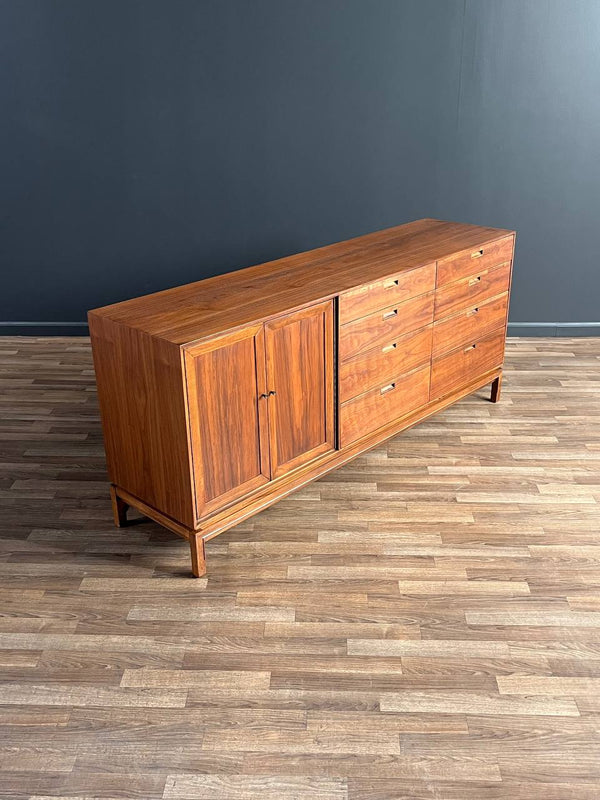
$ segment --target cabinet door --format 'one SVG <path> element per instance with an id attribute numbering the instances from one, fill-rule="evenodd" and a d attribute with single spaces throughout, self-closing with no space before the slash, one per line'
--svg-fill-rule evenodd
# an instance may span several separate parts
<path id="1" fill-rule="evenodd" d="M 196 500 L 196 513 L 198 518 L 237 499 L 268 481 L 270 477 L 265 372 L 264 330 L 262 324 L 201 343 L 186 350 L 185 358 L 191 446 Z"/>
<path id="2" fill-rule="evenodd" d="M 334 448 L 333 359 L 333 302 L 327 301 L 266 323 L 265 330 L 269 424 L 269 441 L 272 476 L 277 477 Z"/>

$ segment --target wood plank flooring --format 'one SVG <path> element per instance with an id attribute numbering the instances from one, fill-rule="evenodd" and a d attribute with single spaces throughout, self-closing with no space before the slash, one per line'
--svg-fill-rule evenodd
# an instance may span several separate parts
<path id="1" fill-rule="evenodd" d="M 487 388 L 207 544 L 208 578 L 190 580 L 188 545 L 145 519 L 119 532 L 112 524 L 88 339 L 4 338 L 0 340 L 0 797 L 4 800 L 79 798 L 326 800 L 596 800 L 600 795 L 600 339 L 510 339 L 502 400 L 497 406 L 487 402 Z"/>

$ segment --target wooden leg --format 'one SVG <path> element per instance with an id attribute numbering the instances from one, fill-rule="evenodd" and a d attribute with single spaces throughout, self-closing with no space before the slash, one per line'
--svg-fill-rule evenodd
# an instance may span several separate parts
<path id="1" fill-rule="evenodd" d="M 492 383 L 491 386 L 491 402 L 496 403 L 499 401 L 501 395 L 502 377 L 502 372 Z"/>
<path id="2" fill-rule="evenodd" d="M 192 571 L 194 577 L 201 577 L 206 574 L 205 544 L 201 535 L 197 533 L 195 534 L 191 534 L 189 538 L 191 555 Z"/>
<path id="3" fill-rule="evenodd" d="M 127 511 L 129 506 L 123 499 L 119 497 L 114 486 L 111 484 L 110 489 L 111 500 L 114 519 L 114 523 L 116 527 L 124 527 L 127 523 Z"/>

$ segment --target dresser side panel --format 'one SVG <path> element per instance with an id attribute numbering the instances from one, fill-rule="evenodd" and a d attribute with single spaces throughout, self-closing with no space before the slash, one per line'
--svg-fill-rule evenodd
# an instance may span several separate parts
<path id="1" fill-rule="evenodd" d="M 194 520 L 191 469 L 181 353 L 179 347 L 90 312 L 88 316 L 109 475 L 111 482 L 177 521 L 192 528 Z"/>

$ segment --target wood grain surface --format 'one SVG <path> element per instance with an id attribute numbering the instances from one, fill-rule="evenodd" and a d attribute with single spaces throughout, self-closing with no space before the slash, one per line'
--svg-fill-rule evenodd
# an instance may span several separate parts
<path id="1" fill-rule="evenodd" d="M 103 307 L 89 312 L 90 321 L 99 316 L 141 330 L 166 342 L 182 344 L 223 332 L 223 319 L 230 329 L 267 319 L 359 287 L 359 298 L 364 296 L 364 284 L 377 283 L 372 291 L 366 291 L 366 295 L 374 295 L 374 308 L 386 306 L 381 302 L 381 292 L 388 296 L 390 305 L 413 295 L 413 288 L 405 292 L 405 273 L 465 250 L 481 249 L 487 254 L 479 259 L 472 259 L 481 270 L 489 263 L 497 263 L 501 253 L 493 243 L 502 238 L 506 246 L 508 230 L 430 219 L 420 219 L 412 222 L 265 263 Z M 356 297 L 345 303 L 345 309 L 356 311 L 363 302 Z M 431 269 L 420 274 L 429 277 L 421 291 L 433 290 Z M 362 308 L 367 314 L 370 301 Z M 407 282 L 414 288 L 412 275 Z M 508 246 L 512 247 L 512 234 Z"/>
<path id="2" fill-rule="evenodd" d="M 413 298 L 405 302 L 383 308 L 362 318 L 356 319 L 339 327 L 339 358 L 341 362 L 378 347 L 385 346 L 396 341 L 399 337 L 422 328 L 432 322 L 435 297 L 433 292 Z M 418 274 L 421 270 L 415 270 L 412 274 Z"/>
<path id="3" fill-rule="evenodd" d="M 387 383 L 400 375 L 407 373 L 424 364 L 430 365 L 432 345 L 432 324 L 420 329 L 389 340 L 382 346 L 363 352 L 338 364 L 339 399 L 342 403 L 376 387 Z"/>
<path id="4" fill-rule="evenodd" d="M 255 800 L 598 800 L 600 770 L 600 339 L 508 339 L 502 398 L 497 404 L 487 402 L 488 386 L 206 544 L 211 570 L 206 578 L 190 581 L 188 544 L 145 518 L 123 531 L 113 528 L 89 343 L 87 339 L 0 339 L 1 556 L 0 566 L 0 797 L 7 800 L 140 798 L 144 800 Z"/>
<path id="5" fill-rule="evenodd" d="M 267 390 L 263 325 L 258 325 L 212 339 L 187 349 L 184 354 L 185 364 L 187 397 L 190 419 L 191 450 L 195 485 L 196 513 L 198 517 L 268 482 L 271 474 L 268 450 L 261 439 L 261 429 L 267 428 L 268 420 L 265 402 L 258 402 L 259 396 L 265 397 Z M 232 449 L 235 453 L 235 459 L 223 456 Z"/>
<path id="6" fill-rule="evenodd" d="M 328 451 L 333 451 L 335 447 L 334 410 L 334 335 L 333 302 L 328 301 L 281 317 L 265 325 L 265 342 L 268 398 L 269 442 L 272 477 L 276 478 Z"/>

